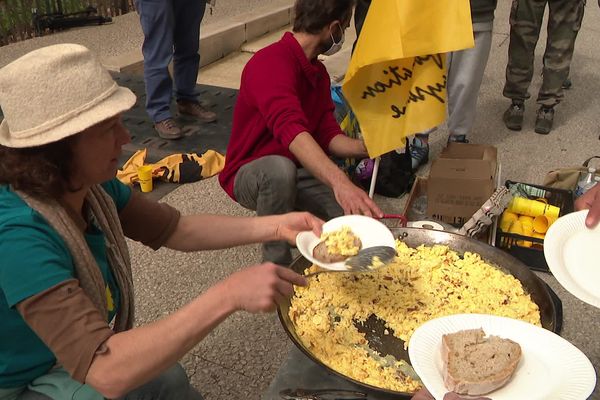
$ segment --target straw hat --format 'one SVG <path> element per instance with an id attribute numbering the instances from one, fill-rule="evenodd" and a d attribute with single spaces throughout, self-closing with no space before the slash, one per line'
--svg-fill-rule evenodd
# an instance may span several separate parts
<path id="1" fill-rule="evenodd" d="M 135 103 L 136 97 L 128 88 L 119 87 L 89 49 L 77 44 L 60 44 L 39 49 L 31 52 L 0 69 L 0 104 L 5 118 L 0 124 L 0 144 L 9 147 L 18 148 L 33 147 L 55 142 L 75 134 L 131 108 Z"/>

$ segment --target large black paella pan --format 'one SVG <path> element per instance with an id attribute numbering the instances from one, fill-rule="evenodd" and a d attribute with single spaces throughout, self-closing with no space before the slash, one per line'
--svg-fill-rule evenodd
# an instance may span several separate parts
<path id="1" fill-rule="evenodd" d="M 554 292 L 526 266 L 518 260 L 507 253 L 479 241 L 455 234 L 441 231 L 413 228 L 392 228 L 395 237 L 399 238 L 411 247 L 417 247 L 422 244 L 429 246 L 439 244 L 447 246 L 461 255 L 467 252 L 478 253 L 487 262 L 498 267 L 518 279 L 540 309 L 541 323 L 544 328 L 559 334 L 562 323 L 562 304 Z M 293 343 L 309 358 L 329 371 L 343 378 L 367 389 L 378 391 L 408 399 L 411 393 L 399 392 L 366 384 L 351 378 L 329 367 L 320 361 L 302 342 L 296 331 L 295 327 L 288 314 L 290 304 L 289 300 L 280 305 L 278 311 L 280 321 Z M 379 353 L 391 354 L 398 359 L 403 359 L 409 363 L 407 352 L 403 350 L 402 341 L 390 335 L 384 335 L 384 327 L 381 320 L 369 318 L 365 324 L 365 332 L 370 347 Z M 312 264 L 303 257 L 299 257 L 292 263 L 291 268 L 297 272 L 301 273 Z"/>

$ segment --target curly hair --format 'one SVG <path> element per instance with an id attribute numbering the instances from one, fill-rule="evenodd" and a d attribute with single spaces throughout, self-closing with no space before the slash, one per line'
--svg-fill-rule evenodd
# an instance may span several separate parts
<path id="1" fill-rule="evenodd" d="M 70 185 L 70 179 L 74 168 L 72 148 L 71 144 L 73 137 L 69 137 L 43 146 L 24 148 L 11 148 L 0 145 L 0 184 L 7 184 L 30 195 L 38 197 L 47 197 L 58 199 L 67 192 L 77 191 Z"/>
<path id="2" fill-rule="evenodd" d="M 295 13 L 293 28 L 293 32 L 305 32 L 311 34 L 317 34 L 327 25 L 336 20 L 344 22 L 350 21 L 352 14 L 352 10 L 357 0 L 297 0 L 294 7 Z"/>

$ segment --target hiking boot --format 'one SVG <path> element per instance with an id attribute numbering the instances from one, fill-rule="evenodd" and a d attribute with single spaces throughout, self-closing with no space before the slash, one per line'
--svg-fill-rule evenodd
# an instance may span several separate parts
<path id="1" fill-rule="evenodd" d="M 554 111 L 552 107 L 548 108 L 542 106 L 538 111 L 535 126 L 535 132 L 541 134 L 548 134 L 551 130 L 553 125 Z"/>
<path id="2" fill-rule="evenodd" d="M 216 121 L 217 117 L 216 113 L 209 110 L 202 106 L 200 103 L 191 101 L 177 101 L 177 106 L 179 113 L 185 116 L 192 117 L 200 121 L 205 122 L 212 122 Z"/>
<path id="3" fill-rule="evenodd" d="M 419 166 L 427 164 L 428 160 L 429 148 L 429 144 L 421 142 L 421 145 L 416 145 L 414 140 L 410 146 L 410 150 L 411 164 L 412 170 L 415 171 L 419 168 Z"/>
<path id="4" fill-rule="evenodd" d="M 506 127 L 511 130 L 521 130 L 523 121 L 524 111 L 524 103 L 517 101 L 513 101 L 507 110 L 504 112 L 503 119 Z"/>
<path id="5" fill-rule="evenodd" d="M 572 85 L 572 82 L 570 78 L 566 78 L 562 85 L 562 89 L 568 90 L 571 89 Z"/>
<path id="6" fill-rule="evenodd" d="M 160 137 L 164 139 L 171 140 L 178 139 L 182 137 L 182 130 L 178 125 L 173 118 L 168 118 L 154 124 L 154 127 Z"/>
<path id="7" fill-rule="evenodd" d="M 455 142 L 460 143 L 469 143 L 469 141 L 466 136 L 466 134 L 462 134 L 456 135 L 451 134 L 448 138 L 447 143 Z"/>

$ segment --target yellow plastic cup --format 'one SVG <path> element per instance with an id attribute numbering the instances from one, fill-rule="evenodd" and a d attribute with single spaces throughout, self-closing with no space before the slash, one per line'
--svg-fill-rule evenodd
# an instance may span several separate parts
<path id="1" fill-rule="evenodd" d="M 546 234 L 538 233 L 534 231 L 532 235 L 532 237 L 543 240 L 545 239 L 545 235 Z M 541 243 L 535 242 L 531 242 L 533 243 L 533 247 L 540 248 L 540 249 L 543 248 L 543 244 Z"/>
<path id="2" fill-rule="evenodd" d="M 521 234 L 524 236 L 532 236 L 533 234 L 533 229 L 532 225 L 528 225 L 522 224 L 523 233 Z M 517 240 L 517 245 L 521 246 L 522 247 L 531 247 L 533 243 L 530 241 L 519 240 L 518 242 Z"/>
<path id="3" fill-rule="evenodd" d="M 500 229 L 504 232 L 509 232 L 511 226 L 513 222 L 517 220 L 518 218 L 517 214 L 511 212 L 507 210 L 505 210 L 502 215 L 500 221 Z"/>
<path id="4" fill-rule="evenodd" d="M 538 201 L 534 200 L 527 199 L 522 197 L 514 197 L 509 205 L 509 211 L 518 214 L 534 217 L 538 216 L 543 215 L 554 218 L 558 218 L 560 212 L 560 208 L 555 206 Z"/>
<path id="5" fill-rule="evenodd" d="M 524 215 L 522 215 L 518 217 L 519 222 L 520 220 L 524 230 L 525 230 L 525 227 L 531 227 L 532 230 L 533 228 L 533 224 L 534 218 L 530 216 Z"/>
<path id="6" fill-rule="evenodd" d="M 509 233 L 515 233 L 513 234 L 523 235 L 523 227 L 521 221 L 518 220 L 513 222 L 509 230 Z"/>
<path id="7" fill-rule="evenodd" d="M 544 215 L 540 215 L 542 216 L 538 216 L 533 219 L 533 226 L 534 232 L 540 233 L 541 234 L 545 234 L 548 230 L 548 229 L 556 220 L 556 218 L 549 217 Z"/>
<path id="8" fill-rule="evenodd" d="M 541 215 L 542 216 L 538 216 L 533 219 L 533 226 L 534 232 L 540 234 L 544 234 L 546 233 L 548 229 L 550 224 L 547 216 Z"/>
<path id="9" fill-rule="evenodd" d="M 516 220 L 517 221 L 514 221 L 510 227 L 509 232 L 510 233 L 521 235 L 523 234 L 523 229 L 522 225 L 520 221 Z M 514 243 L 515 245 L 514 239 L 510 238 L 508 248 L 510 248 Z"/>
<path id="10" fill-rule="evenodd" d="M 142 192 L 150 192 L 153 190 L 152 171 L 153 171 L 152 166 L 148 165 L 144 165 L 137 168 L 138 176 L 140 187 Z"/>

